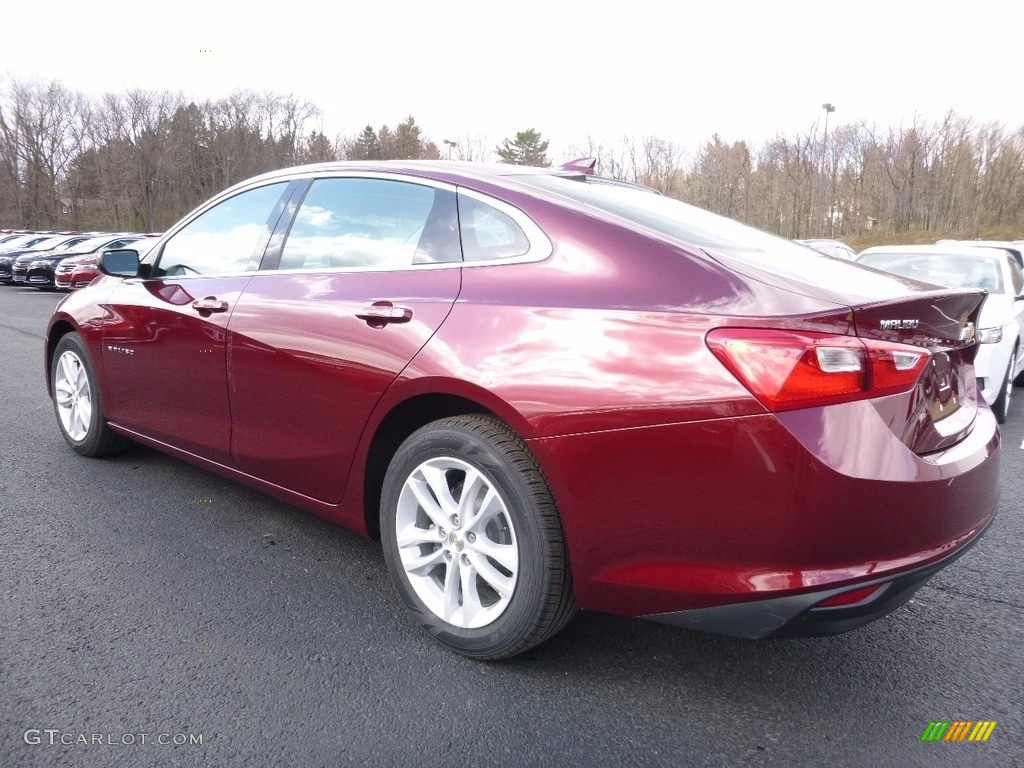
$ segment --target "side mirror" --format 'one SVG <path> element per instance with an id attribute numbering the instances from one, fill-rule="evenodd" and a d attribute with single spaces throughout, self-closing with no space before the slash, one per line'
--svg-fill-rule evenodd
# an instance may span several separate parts
<path id="1" fill-rule="evenodd" d="M 100 271 L 107 275 L 122 277 L 137 277 L 139 273 L 139 267 L 140 261 L 138 252 L 131 249 L 119 249 L 117 250 L 109 250 L 101 254 L 99 265 Z"/>

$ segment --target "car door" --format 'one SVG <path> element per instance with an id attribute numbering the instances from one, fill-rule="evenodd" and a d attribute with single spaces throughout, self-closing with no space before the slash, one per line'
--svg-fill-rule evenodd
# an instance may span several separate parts
<path id="1" fill-rule="evenodd" d="M 109 420 L 215 462 L 230 463 L 230 411 L 226 373 L 227 325 L 235 304 L 259 263 L 282 210 L 286 181 L 240 192 L 199 213 L 170 236 L 143 266 L 144 277 L 124 280 L 111 292 L 104 321 L 102 357 L 110 398 Z"/>
<path id="2" fill-rule="evenodd" d="M 228 361 L 233 420 L 232 449 L 241 470 L 320 501 L 340 502 L 355 447 L 375 403 L 446 318 L 462 286 L 455 188 L 408 179 L 337 175 L 312 179 L 283 243 L 268 252 L 263 269 L 254 276 L 237 302 L 229 324 Z"/>
<path id="3" fill-rule="evenodd" d="M 1018 341 L 1018 353 L 1014 372 L 1018 379 L 1017 384 L 1024 383 L 1019 379 L 1024 378 L 1024 274 L 1013 257 L 1009 255 L 1006 260 L 1010 279 L 1008 290 L 1013 300 L 1013 311 L 1016 324 L 1016 337 Z"/>

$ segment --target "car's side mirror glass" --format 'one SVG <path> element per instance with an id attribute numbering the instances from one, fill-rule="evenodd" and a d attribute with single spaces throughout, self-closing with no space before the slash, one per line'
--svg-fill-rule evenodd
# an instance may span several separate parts
<path id="1" fill-rule="evenodd" d="M 101 255 L 99 267 L 104 274 L 121 277 L 136 277 L 139 273 L 139 255 L 137 251 L 131 249 L 108 250 Z"/>

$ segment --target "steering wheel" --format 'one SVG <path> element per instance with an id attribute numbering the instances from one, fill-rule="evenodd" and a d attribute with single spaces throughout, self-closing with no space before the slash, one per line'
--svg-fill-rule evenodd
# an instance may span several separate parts
<path id="1" fill-rule="evenodd" d="M 189 274 L 195 275 L 199 275 L 203 274 L 196 269 L 184 264 L 179 264 L 164 270 L 164 274 L 167 276 L 185 276 Z"/>

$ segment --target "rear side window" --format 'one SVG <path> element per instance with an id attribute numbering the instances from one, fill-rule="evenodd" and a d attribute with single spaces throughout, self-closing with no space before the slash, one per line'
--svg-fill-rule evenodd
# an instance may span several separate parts
<path id="1" fill-rule="evenodd" d="M 313 269 L 346 268 L 382 269 L 407 267 L 411 265 L 462 261 L 458 240 L 455 192 L 409 182 L 381 179 L 340 177 L 315 180 L 302 201 L 283 247 L 279 269 Z"/>
<path id="2" fill-rule="evenodd" d="M 508 259 L 525 255 L 530 250 L 530 241 L 520 226 L 507 214 L 486 203 L 460 194 L 458 198 L 459 214 L 463 254 L 466 262 Z"/>

